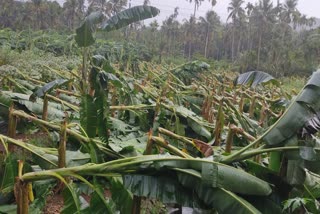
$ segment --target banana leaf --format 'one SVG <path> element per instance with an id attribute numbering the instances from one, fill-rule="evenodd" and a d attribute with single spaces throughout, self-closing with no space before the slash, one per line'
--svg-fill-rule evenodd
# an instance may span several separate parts
<path id="1" fill-rule="evenodd" d="M 299 94 L 292 102 L 286 111 L 281 117 L 266 133 L 263 139 L 269 146 L 274 146 L 285 143 L 285 141 L 294 136 L 299 130 L 303 128 L 307 121 L 313 118 L 315 112 L 320 112 L 320 98 L 319 100 L 320 92 L 320 69 L 319 71 L 314 72 L 307 84 Z"/>
<path id="2" fill-rule="evenodd" d="M 114 178 L 110 178 L 110 182 L 111 186 L 110 190 L 112 195 L 112 199 L 115 203 L 117 205 L 117 209 L 121 212 L 120 213 L 126 214 L 126 213 L 130 214 L 132 210 L 133 199 L 133 195 L 132 194 L 124 184 L 124 182 L 122 182 L 120 178 L 112 177 Z"/>
<path id="3" fill-rule="evenodd" d="M 67 167 L 79 166 L 88 163 L 90 160 L 90 155 L 86 153 L 83 153 L 78 150 L 79 151 L 66 151 L 66 163 Z M 42 153 L 41 157 L 46 159 L 57 165 L 58 163 L 58 155 L 51 154 L 41 151 L 41 148 L 39 148 L 38 151 L 41 155 Z M 52 164 L 48 164 L 47 162 L 41 161 L 39 157 L 37 156 L 34 157 L 35 160 L 39 165 L 42 169 L 48 169 L 53 168 Z"/>
<path id="4" fill-rule="evenodd" d="M 15 178 L 17 175 L 18 171 L 17 160 L 13 158 L 12 159 L 12 155 L 8 155 L 5 160 L 4 165 L 0 162 L 1 171 L 0 172 L 0 205 L 3 205 L 8 203 L 13 197 L 12 191 L 14 190 Z M 1 212 L 1 207 L 0 210 Z"/>
<path id="5" fill-rule="evenodd" d="M 116 30 L 129 25 L 135 22 L 139 21 L 156 16 L 160 12 L 157 8 L 150 6 L 136 6 L 131 8 L 130 8 L 120 12 L 113 16 L 109 19 L 103 22 L 102 23 L 103 16 L 102 12 L 94 12 L 87 16 L 81 25 L 81 26 L 76 29 L 76 34 L 75 39 L 79 47 L 87 47 L 94 44 L 95 40 L 93 35 L 94 31 L 95 25 L 102 22 L 100 29 L 108 32 L 111 31 Z"/>
<path id="6" fill-rule="evenodd" d="M 16 214 L 17 212 L 17 205 L 10 204 L 12 205 L 1 205 L 0 208 L 0 213 L 3 214 Z"/>
<path id="7" fill-rule="evenodd" d="M 260 84 L 266 84 L 271 83 L 275 85 L 279 86 L 280 84 L 276 79 L 269 74 L 261 71 L 251 71 L 239 75 L 234 81 L 234 85 L 248 85 L 253 88 L 257 87 Z"/>
<path id="8" fill-rule="evenodd" d="M 48 93 L 54 89 L 55 88 L 63 85 L 73 80 L 58 79 L 53 81 L 52 81 L 37 89 L 35 92 L 31 94 L 29 100 L 33 102 L 35 102 L 37 97 L 42 97 L 47 93 Z"/>
<path id="9" fill-rule="evenodd" d="M 308 192 L 307 196 L 311 196 L 309 194 L 313 194 L 311 195 L 314 198 L 319 198 L 320 196 L 320 175 L 313 173 L 307 170 L 305 170 L 305 178 L 304 185 L 308 188 Z"/>
<path id="10" fill-rule="evenodd" d="M 96 106 L 94 102 L 94 100 L 90 95 L 86 95 L 82 97 L 80 113 L 80 119 L 81 125 L 85 131 L 89 138 L 90 137 L 95 137 L 97 133 L 97 111 Z"/>
<path id="11" fill-rule="evenodd" d="M 18 93 L 14 93 L 10 91 L 2 91 L 2 94 L 0 94 L 0 102 L 5 105 L 9 105 L 12 100 L 15 103 L 16 107 L 20 108 L 22 110 L 28 111 L 39 116 L 41 116 L 43 111 L 43 102 L 40 98 L 36 100 L 38 101 L 34 102 L 29 101 L 29 95 L 22 94 Z M 68 110 L 68 107 L 63 108 L 61 104 L 53 103 L 54 102 L 49 102 L 48 109 L 48 119 L 53 120 L 57 119 L 61 119 L 65 117 L 64 110 Z"/>
<path id="12" fill-rule="evenodd" d="M 85 18 L 86 19 L 82 22 L 81 26 L 76 29 L 75 41 L 76 41 L 79 47 L 87 47 L 93 44 L 94 44 L 95 40 L 93 36 L 94 29 L 96 24 L 102 21 L 103 16 L 102 12 L 93 12 Z"/>
<path id="13" fill-rule="evenodd" d="M 184 186 L 193 189 L 199 198 L 208 206 L 215 209 L 220 213 L 248 213 L 257 214 L 262 213 L 248 202 L 239 196 L 233 193 L 222 188 L 214 188 L 203 185 L 195 178 L 184 173 L 178 173 L 179 182 Z"/>
<path id="14" fill-rule="evenodd" d="M 134 195 L 142 197 L 146 197 L 159 200 L 164 203 L 173 203 L 183 205 L 181 206 L 193 207 L 193 202 L 194 200 L 192 196 L 192 191 L 185 188 L 177 181 L 177 179 L 169 175 L 163 176 L 165 175 L 155 175 L 157 176 L 133 174 L 135 175 L 124 175 L 123 178 L 124 186 L 131 191 Z"/>
<path id="15" fill-rule="evenodd" d="M 96 184 L 95 187 L 95 191 L 91 194 L 90 205 L 84 209 L 82 209 L 81 213 L 85 214 L 89 214 L 93 212 L 98 214 L 111 213 L 116 213 L 117 210 L 116 209 L 115 205 L 112 203 L 105 197 L 103 188 L 100 186 Z"/>
<path id="16" fill-rule="evenodd" d="M 144 5 L 142 6 L 136 6 L 125 10 L 118 13 L 102 23 L 101 29 L 108 32 L 111 31 L 116 30 L 129 25 L 135 22 L 140 21 L 157 16 L 160 12 L 160 10 L 152 6 L 148 6 Z"/>
<path id="17" fill-rule="evenodd" d="M 81 205 L 79 196 L 76 190 L 75 184 L 69 184 L 66 186 L 68 187 L 63 190 L 64 206 L 61 211 L 62 214 L 78 213 L 80 214 L 81 212 Z"/>

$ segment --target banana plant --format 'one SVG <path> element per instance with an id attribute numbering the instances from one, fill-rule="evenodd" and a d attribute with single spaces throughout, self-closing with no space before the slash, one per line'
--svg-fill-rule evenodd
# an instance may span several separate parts
<path id="1" fill-rule="evenodd" d="M 109 32 L 110 31 L 116 30 L 129 25 L 135 22 L 156 16 L 160 12 L 157 8 L 150 6 L 136 6 L 120 12 L 103 22 L 103 12 L 95 12 L 86 17 L 81 26 L 76 29 L 76 34 L 75 39 L 79 47 L 83 47 L 83 62 L 81 80 L 84 97 L 82 101 L 82 125 L 86 127 L 87 133 L 90 129 L 89 135 L 94 137 L 96 128 L 98 128 L 98 134 L 107 144 L 108 138 L 108 130 L 110 126 L 108 120 L 109 115 L 108 92 L 108 80 L 117 79 L 112 73 L 112 68 L 107 61 L 98 56 L 92 58 L 92 68 L 88 76 L 87 71 L 87 57 L 88 59 L 87 47 L 94 44 L 95 40 L 93 34 L 97 23 L 102 23 L 98 30 Z M 89 95 L 86 95 L 87 87 L 88 83 L 90 86 L 90 90 Z M 95 97 L 95 102 L 93 102 L 93 97 Z M 91 122 L 97 122 L 96 125 Z M 90 127 L 86 126 L 91 123 Z"/>
<path id="2" fill-rule="evenodd" d="M 84 182 L 95 191 L 97 191 L 95 186 L 90 184 L 84 177 L 91 176 L 113 177 L 117 174 L 123 176 L 124 185 L 137 195 L 157 198 L 166 202 L 175 202 L 191 206 L 194 199 L 204 202 L 204 205 L 198 204 L 202 208 L 213 208 L 221 212 L 231 211 L 235 212 L 256 213 L 261 213 L 247 201 L 234 193 L 239 193 L 245 195 L 252 195 L 266 197 L 271 194 L 272 190 L 269 184 L 241 170 L 237 170 L 229 166 L 215 162 L 206 160 L 180 158 L 173 156 L 164 156 L 152 155 L 147 156 L 128 158 L 123 159 L 100 164 L 92 164 L 69 168 L 27 173 L 23 174 L 20 178 L 21 182 L 27 183 L 50 178 L 50 177 L 65 181 L 63 177 L 72 176 Z M 67 212 L 81 212 L 78 196 L 75 195 L 74 190 L 70 184 L 66 190 L 69 191 L 70 199 L 66 202 L 70 205 Z M 177 194 L 176 190 L 182 190 L 188 194 L 182 196 Z M 235 175 L 238 179 L 237 185 L 233 182 Z M 162 174 L 164 171 L 168 176 L 164 177 L 157 174 Z M 221 201 L 226 200 L 225 203 L 216 203 L 216 201 Z M 208 191 L 212 194 L 213 198 L 208 195 Z M 128 209 L 125 213 L 131 213 Z M 190 194 L 195 191 L 196 195 Z M 125 201 L 121 201 L 123 206 Z M 153 188 L 148 187 L 151 184 Z M 105 205 L 100 204 L 100 207 Z M 92 200 L 95 200 L 93 196 Z"/>
<path id="3" fill-rule="evenodd" d="M 154 17 L 159 14 L 160 11 L 155 7 L 149 6 L 143 5 L 145 6 L 136 6 L 125 10 L 120 12 L 106 20 L 103 20 L 104 16 L 102 12 L 94 12 L 87 16 L 81 25 L 81 26 L 76 29 L 75 41 L 77 42 L 78 46 L 83 48 L 83 53 L 82 76 L 81 74 L 82 80 L 82 86 L 85 90 L 88 78 L 87 71 L 88 50 L 87 48 L 95 42 L 94 34 L 95 30 L 98 30 L 108 32 L 116 30 L 129 25 L 135 22 L 144 20 L 150 18 Z M 97 24 L 100 24 L 100 27 L 96 28 Z"/>

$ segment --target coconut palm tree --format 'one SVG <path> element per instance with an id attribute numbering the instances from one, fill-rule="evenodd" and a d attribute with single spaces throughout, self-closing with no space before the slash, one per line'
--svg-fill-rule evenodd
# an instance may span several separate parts
<path id="1" fill-rule="evenodd" d="M 232 29 L 232 44 L 231 51 L 232 61 L 234 61 L 235 54 L 234 53 L 235 34 L 236 26 L 238 24 L 243 20 L 245 16 L 245 12 L 242 6 L 244 2 L 244 0 L 232 0 L 229 5 L 228 8 L 228 12 L 230 12 L 228 16 L 227 20 L 232 19 L 233 26 Z"/>
<path id="2" fill-rule="evenodd" d="M 205 42 L 204 55 L 206 59 L 208 57 L 209 47 L 210 40 L 211 40 L 213 36 L 214 30 L 220 23 L 220 19 L 216 12 L 212 11 L 208 11 L 205 16 L 206 17 L 200 17 L 200 20 L 202 24 L 205 28 Z"/>
<path id="3" fill-rule="evenodd" d="M 128 1 L 126 0 L 88 0 L 89 6 L 89 11 L 96 10 L 101 10 L 106 16 L 110 17 L 118 12 L 122 11 L 127 5 Z"/>
<path id="4" fill-rule="evenodd" d="M 67 0 L 63 5 L 65 20 L 66 18 L 67 24 L 69 29 L 74 29 L 75 25 L 83 18 L 84 14 L 84 0 Z"/>
<path id="5" fill-rule="evenodd" d="M 260 65 L 261 55 L 261 51 L 263 35 L 272 24 L 275 23 L 275 12 L 276 12 L 273 6 L 273 4 L 271 0 L 260 0 L 258 5 L 255 9 L 254 12 L 255 20 L 258 32 L 258 41 L 257 60 L 257 69 L 259 69 Z"/>

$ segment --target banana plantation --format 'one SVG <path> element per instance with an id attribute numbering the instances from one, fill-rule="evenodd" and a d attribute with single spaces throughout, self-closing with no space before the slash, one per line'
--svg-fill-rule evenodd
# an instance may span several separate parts
<path id="1" fill-rule="evenodd" d="M 144 5 L 131 7 L 106 18 L 104 12 L 91 12 L 71 35 L 28 30 L 19 32 L 0 28 L 0 213 L 36 214 L 41 213 L 108 213 L 204 213 L 235 214 L 320 213 L 320 139 L 317 133 L 320 128 L 320 70 L 314 70 L 312 74 L 304 83 L 304 87 L 289 91 L 284 89 L 283 83 L 269 74 L 261 71 L 250 71 L 240 74 L 221 67 L 217 69 L 205 61 L 195 60 L 180 64 L 157 63 L 143 46 L 132 43 L 109 42 L 101 36 L 143 20 L 157 16 L 160 12 L 156 7 Z"/>

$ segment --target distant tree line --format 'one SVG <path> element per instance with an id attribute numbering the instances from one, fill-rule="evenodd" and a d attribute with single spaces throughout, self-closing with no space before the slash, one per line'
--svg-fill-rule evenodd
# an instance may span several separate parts
<path id="1" fill-rule="evenodd" d="M 29 0 L 25 1 L 13 0 L 0 0 L 0 27 L 5 28 L 7 27 L 12 29 L 19 30 L 29 28 L 38 30 L 53 29 L 57 30 L 60 29 L 67 29 L 72 30 L 77 27 L 86 15 L 92 11 L 97 10 L 102 10 L 105 14 L 110 16 L 124 9 L 127 5 L 127 0 L 88 0 L 89 6 L 87 9 L 85 6 L 85 0 L 66 0 L 62 6 L 57 1 L 39 0 Z"/>
<path id="2" fill-rule="evenodd" d="M 257 0 L 255 4 L 249 3 L 245 4 L 244 0 L 231 0 L 228 9 L 229 14 L 227 23 L 222 23 L 220 18 L 214 10 L 215 0 L 211 0 L 212 8 L 202 17 L 196 19 L 195 12 L 203 0 L 186 0 L 194 4 L 194 13 L 187 19 L 179 22 L 179 8 L 174 8 L 172 14 L 161 23 L 154 21 L 147 26 L 143 23 L 135 24 L 126 29 L 111 33 L 102 36 L 113 40 L 128 41 L 145 45 L 153 55 L 155 59 L 159 61 L 178 58 L 191 60 L 197 58 L 213 61 L 224 61 L 232 64 L 234 68 L 241 72 L 252 70 L 263 70 L 278 76 L 294 73 L 307 73 L 317 68 L 320 64 L 320 28 L 314 27 L 316 19 L 307 17 L 297 9 L 298 0 L 286 0 L 282 3 L 274 5 L 272 0 Z M 27 28 L 39 30 L 53 29 L 58 30 L 74 30 L 88 13 L 97 10 L 102 10 L 107 17 L 127 8 L 128 0 L 89 0 L 87 9 L 84 0 L 66 0 L 62 7 L 56 1 L 34 0 L 24 2 L 11 0 L 0 0 L 0 28 L 8 27 L 17 30 L 22 30 Z M 149 0 L 145 0 L 143 4 L 150 4 Z"/>
<path id="3" fill-rule="evenodd" d="M 229 14 L 227 23 L 222 23 L 217 13 L 213 10 L 208 11 L 203 17 L 197 18 L 193 15 L 181 22 L 178 21 L 179 12 L 178 7 L 174 9 L 173 14 L 168 17 L 161 25 L 156 21 L 152 22 L 149 26 L 141 26 L 132 31 L 133 40 L 143 43 L 158 55 L 160 60 L 164 56 L 174 58 L 181 56 L 188 59 L 201 58 L 205 58 L 209 60 L 224 60 L 232 63 L 238 71 L 243 72 L 250 70 L 263 70 L 278 76 L 294 73 L 309 74 L 320 66 L 320 28 L 315 26 L 317 20 L 314 18 L 309 18 L 297 9 L 298 0 L 289 0 L 273 5 L 272 0 L 259 0 L 255 4 L 249 3 L 245 4 L 244 0 L 232 0 L 229 5 L 228 10 Z"/>

